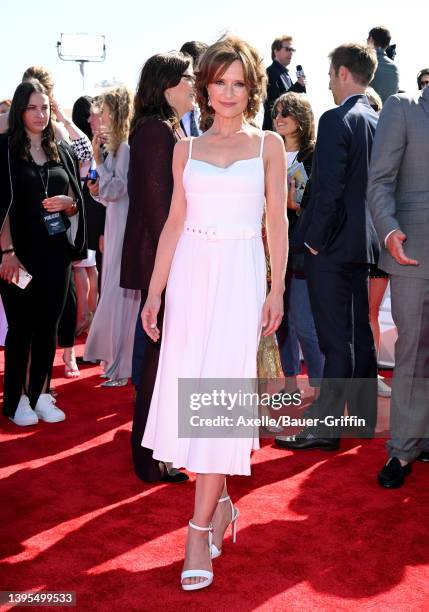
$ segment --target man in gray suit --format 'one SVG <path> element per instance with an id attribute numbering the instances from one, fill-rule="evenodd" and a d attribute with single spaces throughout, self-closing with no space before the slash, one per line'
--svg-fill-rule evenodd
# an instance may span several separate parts
<path id="1" fill-rule="evenodd" d="M 389 96 L 397 93 L 399 88 L 399 72 L 397 66 L 386 54 L 386 48 L 390 45 L 391 37 L 389 30 L 381 26 L 370 29 L 368 36 L 367 43 L 371 46 L 375 48 L 377 56 L 377 68 L 370 86 L 379 94 L 384 104 Z"/>
<path id="2" fill-rule="evenodd" d="M 402 485 L 406 476 L 411 472 L 411 463 L 415 458 L 429 462 L 429 200 L 429 87 L 423 90 L 421 96 L 417 101 L 407 94 L 391 95 L 384 107 L 379 120 L 372 151 L 368 188 L 368 203 L 380 241 L 384 246 L 378 266 L 390 274 L 392 315 L 398 330 L 398 339 L 395 346 L 395 367 L 391 404 L 391 440 L 386 444 L 390 459 L 378 475 L 378 483 L 385 488 L 396 488 Z"/>

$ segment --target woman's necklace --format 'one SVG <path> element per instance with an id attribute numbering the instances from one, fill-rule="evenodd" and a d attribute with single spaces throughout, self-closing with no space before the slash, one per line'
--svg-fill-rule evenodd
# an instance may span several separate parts
<path id="1" fill-rule="evenodd" d="M 49 178 L 49 167 L 48 165 L 44 166 L 46 167 L 46 184 L 43 177 L 42 172 L 37 164 L 36 163 L 36 168 L 38 172 L 43 188 L 45 195 L 46 198 L 48 198 Z"/>
<path id="2" fill-rule="evenodd" d="M 31 142 L 30 140 L 30 148 L 33 148 L 35 151 L 40 152 L 42 149 L 42 144 L 40 141 L 40 144 L 36 144 L 35 142 Z"/>

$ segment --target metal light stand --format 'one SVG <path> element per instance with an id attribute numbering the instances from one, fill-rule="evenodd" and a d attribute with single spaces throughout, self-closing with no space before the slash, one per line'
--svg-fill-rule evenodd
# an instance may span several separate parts
<path id="1" fill-rule="evenodd" d="M 85 89 L 85 64 L 89 62 L 101 62 L 105 60 L 106 56 L 105 35 L 93 36 L 86 34 L 82 34 L 68 35 L 61 33 L 60 39 L 57 43 L 57 49 L 58 57 L 63 61 L 73 61 L 78 63 L 80 72 L 82 76 L 82 88 Z M 80 49 L 81 45 L 85 47 L 89 43 L 98 43 L 99 46 L 98 54 L 90 55 L 81 53 Z M 64 40 L 66 40 L 66 49 L 64 52 Z M 68 38 L 72 39 L 71 41 L 66 39 Z"/>

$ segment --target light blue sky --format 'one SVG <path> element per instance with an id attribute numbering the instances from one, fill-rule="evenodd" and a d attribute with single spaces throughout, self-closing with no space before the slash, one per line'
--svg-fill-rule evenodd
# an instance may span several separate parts
<path id="1" fill-rule="evenodd" d="M 98 81 L 115 78 L 134 89 L 140 68 L 145 59 L 156 52 L 179 48 L 184 41 L 192 39 L 213 42 L 223 31 L 228 30 L 243 37 L 256 46 L 264 56 L 266 65 L 270 64 L 270 45 L 273 38 L 280 33 L 291 33 L 298 51 L 291 66 L 294 70 L 297 63 L 302 63 L 307 74 L 309 95 L 317 114 L 333 105 L 327 88 L 328 52 L 337 45 L 347 41 L 364 41 L 370 28 L 377 25 L 389 26 L 398 50 L 397 61 L 400 71 L 402 89 L 415 91 L 415 75 L 421 67 L 429 66 L 428 19 L 424 19 L 424 3 L 411 0 L 405 3 L 392 0 L 363 0 L 352 2 L 335 0 L 295 2 L 277 1 L 253 3 L 249 0 L 189 0 L 182 2 L 171 0 L 106 0 L 99 2 L 72 0 L 9 0 L 3 2 L 0 11 L 2 30 L 0 45 L 2 62 L 0 88 L 0 98 L 11 97 L 25 68 L 33 64 L 43 64 L 53 72 L 58 100 L 68 107 L 82 92 L 81 78 L 77 64 L 58 60 L 56 46 L 60 34 L 81 32 L 106 35 L 107 57 L 104 63 L 87 65 L 87 90 Z"/>

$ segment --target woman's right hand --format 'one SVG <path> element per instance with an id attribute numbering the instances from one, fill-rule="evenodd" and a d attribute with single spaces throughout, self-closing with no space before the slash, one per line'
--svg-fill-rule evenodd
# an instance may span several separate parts
<path id="1" fill-rule="evenodd" d="M 297 204 L 296 199 L 296 191 L 295 182 L 296 181 L 292 180 L 289 186 L 288 191 L 287 204 L 287 208 L 294 210 L 299 210 L 300 208 L 299 204 Z"/>
<path id="2" fill-rule="evenodd" d="M 3 255 L 0 267 L 0 278 L 11 284 L 15 280 L 17 283 L 19 279 L 19 272 L 20 268 L 25 270 L 24 266 L 20 262 L 15 253 L 7 253 Z"/>
<path id="3" fill-rule="evenodd" d="M 160 331 L 157 326 L 157 317 L 160 309 L 161 303 L 161 298 L 158 296 L 154 296 L 148 295 L 147 299 L 143 308 L 141 315 L 142 324 L 145 332 L 154 342 L 157 342 L 160 336 Z"/>
<path id="4" fill-rule="evenodd" d="M 102 165 L 104 160 L 103 159 L 101 148 L 102 145 L 108 143 L 108 136 L 107 132 L 103 131 L 97 131 L 93 136 L 92 144 L 93 152 L 94 159 L 97 165 L 98 166 Z"/>

